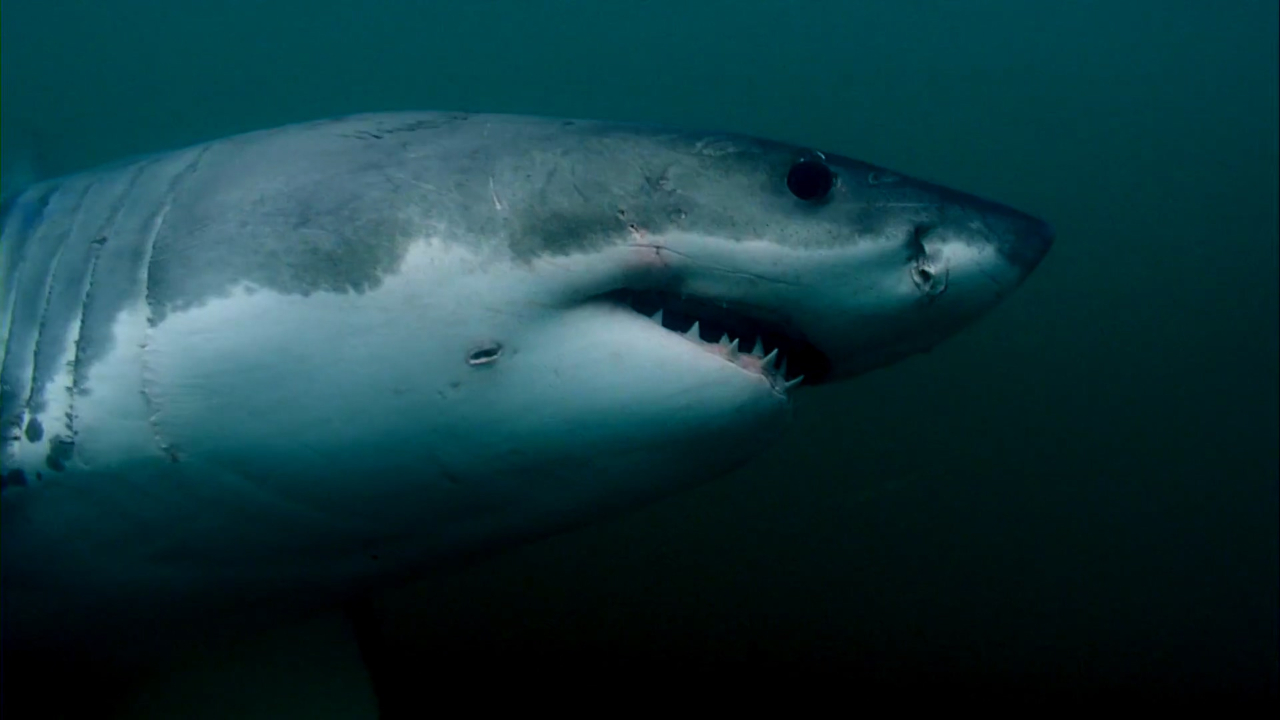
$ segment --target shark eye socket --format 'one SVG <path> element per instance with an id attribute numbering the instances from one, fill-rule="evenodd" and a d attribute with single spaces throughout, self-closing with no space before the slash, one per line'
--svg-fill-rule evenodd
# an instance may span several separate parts
<path id="1" fill-rule="evenodd" d="M 792 165 L 787 176 L 787 187 L 794 196 L 804 201 L 815 201 L 824 199 L 831 191 L 835 182 L 835 176 L 832 170 L 821 160 L 808 158 L 799 161 Z"/>

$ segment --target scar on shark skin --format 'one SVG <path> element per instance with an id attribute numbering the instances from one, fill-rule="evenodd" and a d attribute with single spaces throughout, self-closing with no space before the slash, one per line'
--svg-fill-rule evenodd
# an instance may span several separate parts
<path id="1" fill-rule="evenodd" d="M 472 349 L 467 356 L 467 364 L 476 367 L 490 365 L 497 362 L 502 352 L 503 346 L 500 342 L 493 341 Z"/>

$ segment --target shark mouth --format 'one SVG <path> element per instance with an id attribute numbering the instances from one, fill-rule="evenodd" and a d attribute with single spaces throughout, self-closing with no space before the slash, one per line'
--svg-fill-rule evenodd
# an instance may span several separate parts
<path id="1" fill-rule="evenodd" d="M 785 391 L 800 385 L 816 385 L 826 379 L 831 371 L 831 363 L 828 357 L 808 341 L 780 323 L 763 318 L 749 309 L 701 298 L 659 291 L 624 290 L 607 293 L 606 298 L 628 307 L 660 324 L 663 328 L 700 342 L 708 350 L 722 355 L 726 360 L 760 373 L 770 380 L 779 391 Z"/>

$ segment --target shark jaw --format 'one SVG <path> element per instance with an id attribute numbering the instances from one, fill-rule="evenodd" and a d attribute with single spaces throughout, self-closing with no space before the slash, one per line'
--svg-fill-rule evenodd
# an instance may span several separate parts
<path id="1" fill-rule="evenodd" d="M 782 395 L 807 382 L 814 385 L 829 373 L 830 360 L 814 346 L 801 338 L 790 335 L 748 315 L 730 310 L 728 302 L 719 302 L 655 291 L 639 291 L 623 290 L 608 294 L 606 298 L 624 305 L 647 317 L 663 329 L 682 337 L 702 350 L 720 357 L 726 362 L 767 379 L 774 391 Z"/>

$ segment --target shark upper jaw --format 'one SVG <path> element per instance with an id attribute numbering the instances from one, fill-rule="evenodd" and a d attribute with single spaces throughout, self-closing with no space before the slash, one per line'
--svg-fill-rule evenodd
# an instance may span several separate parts
<path id="1" fill-rule="evenodd" d="M 653 290 L 616 290 L 603 296 L 609 301 L 624 306 L 648 318 L 664 331 L 678 335 L 699 349 L 717 356 L 729 364 L 766 379 L 775 392 L 783 396 L 799 386 L 819 383 L 830 373 L 831 361 L 810 342 L 725 302 Z"/>

